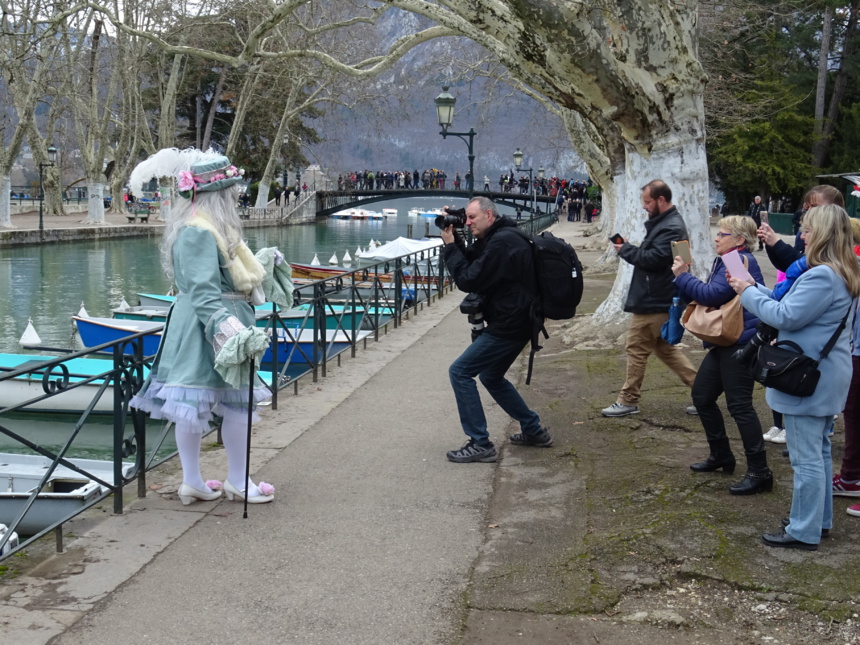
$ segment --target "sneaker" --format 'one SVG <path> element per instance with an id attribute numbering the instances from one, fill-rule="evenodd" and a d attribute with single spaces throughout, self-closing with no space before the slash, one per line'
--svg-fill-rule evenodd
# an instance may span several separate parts
<path id="1" fill-rule="evenodd" d="M 833 477 L 833 496 L 860 497 L 860 482 L 856 482 L 850 483 L 843 480 L 839 474 L 838 474 Z"/>
<path id="2" fill-rule="evenodd" d="M 601 415 L 608 417 L 621 417 L 639 413 L 639 408 L 636 406 L 630 406 L 617 402 L 601 411 Z"/>
<path id="3" fill-rule="evenodd" d="M 772 426 L 768 431 L 763 434 L 763 439 L 766 441 L 772 441 L 774 437 L 782 433 L 784 434 L 784 430 L 776 426 Z"/>
<path id="4" fill-rule="evenodd" d="M 785 444 L 787 440 L 786 439 L 786 432 L 783 428 L 780 431 L 770 438 L 770 442 L 777 444 Z"/>
<path id="5" fill-rule="evenodd" d="M 546 428 L 541 428 L 539 433 L 532 435 L 524 433 L 518 433 L 511 435 L 509 439 L 511 444 L 536 447 L 549 447 L 553 445 L 553 440 Z"/>
<path id="6" fill-rule="evenodd" d="M 446 455 L 448 460 L 457 463 L 481 462 L 486 463 L 496 462 L 498 457 L 495 447 L 492 443 L 488 446 L 482 446 L 478 444 L 471 438 L 461 449 L 449 451 Z"/>
<path id="7" fill-rule="evenodd" d="M 846 512 L 850 515 L 860 517 L 860 503 L 847 507 Z"/>

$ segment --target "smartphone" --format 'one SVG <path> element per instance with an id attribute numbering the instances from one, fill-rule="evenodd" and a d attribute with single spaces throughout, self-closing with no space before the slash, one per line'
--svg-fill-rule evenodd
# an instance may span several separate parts
<path id="1" fill-rule="evenodd" d="M 675 241 L 671 242 L 672 258 L 680 256 L 688 266 L 692 264 L 692 259 L 690 246 L 688 240 L 683 240 L 679 241 Z"/>
<path id="2" fill-rule="evenodd" d="M 762 224 L 769 224 L 768 217 L 768 212 L 766 211 L 761 211 L 760 214 L 760 219 Z"/>
<path id="3" fill-rule="evenodd" d="M 620 234 L 616 233 L 609 238 L 612 243 L 615 244 L 623 244 L 625 240 L 624 239 Z"/>

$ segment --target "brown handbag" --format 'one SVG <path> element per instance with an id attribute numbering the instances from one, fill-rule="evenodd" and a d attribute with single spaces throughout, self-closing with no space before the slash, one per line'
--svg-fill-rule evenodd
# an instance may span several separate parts
<path id="1" fill-rule="evenodd" d="M 694 301 L 688 304 L 681 321 L 685 329 L 701 340 L 715 345 L 727 347 L 736 344 L 744 330 L 743 311 L 740 295 L 736 295 L 733 299 L 719 307 L 707 307 Z M 744 265 L 748 266 L 747 258 L 744 258 Z"/>

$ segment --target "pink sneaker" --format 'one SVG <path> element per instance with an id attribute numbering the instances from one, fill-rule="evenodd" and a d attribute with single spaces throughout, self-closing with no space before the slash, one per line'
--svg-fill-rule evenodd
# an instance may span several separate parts
<path id="1" fill-rule="evenodd" d="M 851 483 L 845 482 L 838 474 L 833 477 L 833 496 L 860 497 L 860 482 Z"/>
<path id="2" fill-rule="evenodd" d="M 846 512 L 850 515 L 860 517 L 860 503 L 847 507 Z"/>

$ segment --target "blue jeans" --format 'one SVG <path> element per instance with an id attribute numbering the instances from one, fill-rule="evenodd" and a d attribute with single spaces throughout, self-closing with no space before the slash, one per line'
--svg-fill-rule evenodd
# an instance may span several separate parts
<path id="1" fill-rule="evenodd" d="M 833 416 L 801 416 L 784 413 L 787 445 L 794 474 L 794 483 L 790 519 L 786 532 L 795 539 L 806 543 L 819 544 L 821 530 L 832 528 L 833 515 L 831 442 L 828 434 L 829 428 L 833 421 Z"/>
<path id="2" fill-rule="evenodd" d="M 520 423 L 521 431 L 527 434 L 538 434 L 541 429 L 539 416 L 529 408 L 515 387 L 505 378 L 505 374 L 527 343 L 523 341 L 503 339 L 484 331 L 449 367 L 449 376 L 455 396 L 462 427 L 466 435 L 481 445 L 490 445 L 487 423 L 474 377 L 478 376 L 492 397 L 507 414 Z"/>

